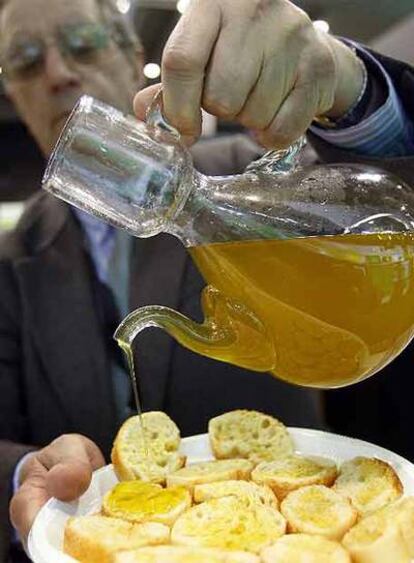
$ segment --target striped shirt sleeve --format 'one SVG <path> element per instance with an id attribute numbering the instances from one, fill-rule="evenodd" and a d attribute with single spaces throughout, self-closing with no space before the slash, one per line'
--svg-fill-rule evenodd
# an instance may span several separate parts
<path id="1" fill-rule="evenodd" d="M 367 60 L 376 66 L 383 76 L 387 89 L 387 99 L 383 105 L 361 122 L 355 125 L 339 129 L 326 129 L 320 126 L 311 126 L 312 133 L 334 146 L 364 155 L 371 156 L 405 156 L 414 154 L 414 125 L 406 113 L 402 105 L 397 92 L 390 77 L 381 63 L 368 51 L 359 45 L 352 43 L 356 49 L 359 57 L 363 60 Z"/>

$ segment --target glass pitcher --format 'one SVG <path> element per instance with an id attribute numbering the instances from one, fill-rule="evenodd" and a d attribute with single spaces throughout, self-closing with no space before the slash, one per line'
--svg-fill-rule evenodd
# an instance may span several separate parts
<path id="1" fill-rule="evenodd" d="M 414 332 L 414 197 L 411 190 L 397 178 L 380 170 L 353 164 L 302 166 L 298 162 L 303 140 L 286 150 L 268 153 L 253 163 L 239 176 L 207 177 L 194 169 L 189 151 L 181 144 L 177 132 L 164 123 L 158 106 L 154 107 L 146 125 L 88 97 L 83 96 L 65 127 L 45 173 L 44 188 L 66 201 L 138 237 L 150 237 L 164 231 L 178 237 L 189 251 L 207 284 L 201 296 L 205 321 L 199 324 L 171 309 L 155 305 L 141 308 L 130 314 L 119 326 L 115 338 L 130 344 L 139 332 L 148 327 L 160 327 L 192 351 L 256 371 L 266 371 L 286 381 L 301 385 L 328 388 L 343 386 L 370 376 L 390 362 L 410 341 Z"/>

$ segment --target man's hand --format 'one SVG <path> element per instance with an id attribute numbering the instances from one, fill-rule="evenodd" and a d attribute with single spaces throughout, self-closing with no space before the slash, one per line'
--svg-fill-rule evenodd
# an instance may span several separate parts
<path id="1" fill-rule="evenodd" d="M 169 38 L 162 57 L 162 76 L 164 115 L 185 137 L 194 139 L 200 135 L 200 107 L 221 118 L 236 121 L 250 129 L 255 130 L 258 141 L 265 146 L 282 148 L 287 146 L 304 133 L 316 116 L 341 116 L 355 102 L 362 88 L 363 70 L 352 50 L 327 34 L 317 31 L 308 16 L 288 0 L 191 0 L 190 5 Z M 145 89 L 136 95 L 134 106 L 138 118 L 145 119 L 145 111 L 159 86 L 155 85 Z"/>
<path id="2" fill-rule="evenodd" d="M 53 496 L 63 501 L 70 501 L 79 497 L 88 487 L 90 483 L 92 472 L 105 464 L 104 459 L 98 447 L 90 440 L 83 436 L 72 434 L 59 437 L 46 447 L 32 455 L 23 466 L 20 475 L 21 486 L 12 499 L 10 506 L 10 517 L 22 540 L 25 544 L 36 515 L 49 498 Z"/>

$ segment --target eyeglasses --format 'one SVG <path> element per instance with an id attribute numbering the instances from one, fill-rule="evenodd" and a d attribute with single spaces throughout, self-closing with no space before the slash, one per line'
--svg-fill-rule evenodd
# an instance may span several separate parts
<path id="1" fill-rule="evenodd" d="M 46 41 L 42 38 L 29 38 L 17 41 L 6 52 L 2 58 L 2 64 L 5 77 L 9 79 L 29 79 L 38 75 L 43 71 L 46 57 L 46 52 L 49 45 L 56 44 L 62 55 L 69 57 L 75 61 L 87 64 L 95 61 L 97 53 L 107 47 L 111 38 L 111 32 L 108 26 L 98 23 L 88 23 L 64 25 L 58 29 L 55 40 Z"/>

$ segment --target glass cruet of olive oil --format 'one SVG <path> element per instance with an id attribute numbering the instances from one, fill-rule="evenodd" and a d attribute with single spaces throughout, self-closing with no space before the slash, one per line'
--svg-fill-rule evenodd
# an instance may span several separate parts
<path id="1" fill-rule="evenodd" d="M 127 348 L 142 330 L 154 326 L 166 331 L 182 345 L 200 354 L 259 372 L 269 372 L 281 379 L 300 385 L 327 388 L 339 387 L 367 378 L 389 363 L 409 342 L 414 334 L 414 196 L 410 188 L 396 177 L 378 169 L 351 164 L 300 166 L 301 140 L 287 150 L 268 153 L 250 165 L 242 175 L 214 177 L 205 176 L 194 169 L 190 153 L 179 140 L 178 134 L 163 121 L 158 107 L 154 109 L 146 125 L 88 97 L 83 97 L 75 109 L 64 130 L 49 163 L 44 179 L 45 189 L 72 204 L 138 237 L 147 237 L 166 232 L 179 237 L 207 282 L 201 297 L 205 319 L 202 325 L 171 309 L 154 304 L 134 311 L 119 326 L 115 337 Z"/>

